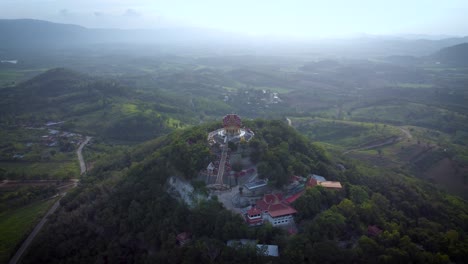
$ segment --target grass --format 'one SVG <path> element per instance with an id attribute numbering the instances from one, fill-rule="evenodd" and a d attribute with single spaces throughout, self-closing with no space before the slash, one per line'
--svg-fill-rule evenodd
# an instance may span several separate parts
<path id="1" fill-rule="evenodd" d="M 459 113 L 434 106 L 415 103 L 401 102 L 393 103 L 382 105 L 378 105 L 356 109 L 352 113 L 353 119 L 364 120 L 374 120 L 378 122 L 390 122 L 400 124 L 408 124 L 418 126 L 437 128 L 442 128 L 450 126 L 451 128 L 464 130 L 468 121 L 468 117 Z"/>
<path id="2" fill-rule="evenodd" d="M 26 238 L 26 237 L 50 207 L 57 199 L 51 199 L 44 201 L 39 201 L 17 209 L 0 213 L 0 263 L 7 263 L 9 258 L 14 252 L 20 242 Z"/>
<path id="3" fill-rule="evenodd" d="M 139 112 L 138 109 L 137 105 L 128 103 L 124 104 L 122 104 L 122 111 L 123 113 L 128 115 L 129 114 L 134 114 Z"/>
<path id="4" fill-rule="evenodd" d="M 332 144 L 344 148 L 355 148 L 367 144 L 394 136 L 400 136 L 401 132 L 396 128 L 390 125 L 377 124 L 362 122 L 343 121 L 318 118 L 312 119 L 296 118 L 292 118 L 293 125 L 297 127 L 298 130 L 313 140 Z"/>
<path id="5" fill-rule="evenodd" d="M 49 161 L 25 162 L 20 162 L 0 161 L 0 167 L 7 171 L 16 173 L 23 174 L 28 178 L 28 176 L 41 175 L 48 175 L 49 180 L 50 179 L 77 178 L 80 175 L 79 170 L 79 164 L 77 160 L 71 161 L 55 161 L 57 162 Z"/>

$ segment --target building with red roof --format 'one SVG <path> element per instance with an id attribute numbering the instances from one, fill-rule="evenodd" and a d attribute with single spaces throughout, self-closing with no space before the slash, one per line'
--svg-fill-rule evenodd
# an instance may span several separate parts
<path id="1" fill-rule="evenodd" d="M 252 206 L 252 208 L 247 211 L 245 215 L 245 219 L 247 223 L 251 226 L 262 225 L 263 223 L 263 215 L 261 210 L 260 210 L 254 206 Z"/>
<path id="2" fill-rule="evenodd" d="M 256 206 L 259 209 L 263 212 L 263 219 L 270 222 L 273 226 L 289 224 L 293 219 L 293 215 L 298 212 L 292 207 L 287 204 L 283 199 L 282 194 L 266 194 L 262 199 L 257 201 Z"/>
<path id="3" fill-rule="evenodd" d="M 191 233 L 187 232 L 182 232 L 176 236 L 176 239 L 180 246 L 183 246 L 191 241 Z"/>
<path id="4" fill-rule="evenodd" d="M 240 134 L 240 129 L 242 125 L 242 124 L 241 120 L 239 116 L 235 114 L 227 114 L 223 119 L 223 126 L 226 134 L 231 135 L 235 135 Z"/>

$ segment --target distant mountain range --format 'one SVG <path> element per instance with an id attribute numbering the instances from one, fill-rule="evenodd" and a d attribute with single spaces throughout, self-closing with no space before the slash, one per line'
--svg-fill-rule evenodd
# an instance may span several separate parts
<path id="1" fill-rule="evenodd" d="M 0 54 L 13 50 L 50 50 L 74 48 L 98 44 L 154 44 L 170 46 L 191 47 L 198 46 L 203 47 L 212 46 L 233 49 L 243 49 L 249 51 L 255 50 L 258 54 L 269 53 L 278 54 L 283 53 L 287 54 L 301 52 L 308 53 L 308 52 L 340 56 L 381 56 L 398 55 L 427 56 L 443 48 L 463 43 L 468 41 L 468 37 L 455 37 L 436 40 L 432 39 L 422 39 L 406 38 L 399 36 L 376 36 L 366 35 L 358 37 L 345 39 L 297 40 L 291 41 L 284 39 L 269 37 L 255 37 L 209 29 L 199 28 L 165 28 L 146 30 L 100 29 L 93 29 L 75 25 L 54 23 L 46 21 L 27 19 L 8 20 L 0 18 Z"/>

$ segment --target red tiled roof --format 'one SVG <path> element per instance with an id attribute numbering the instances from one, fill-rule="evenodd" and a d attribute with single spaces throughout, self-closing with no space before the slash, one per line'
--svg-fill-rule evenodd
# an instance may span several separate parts
<path id="1" fill-rule="evenodd" d="M 300 197 L 304 192 L 305 191 L 300 191 L 302 192 L 297 193 L 294 195 L 286 199 L 285 201 L 290 204 L 291 203 L 292 203 Z"/>
<path id="2" fill-rule="evenodd" d="M 297 212 L 294 208 L 291 207 L 284 202 L 283 203 L 283 198 L 282 194 L 266 194 L 263 198 L 263 199 L 257 201 L 256 206 L 258 208 L 262 210 L 263 211 L 267 211 L 272 217 L 276 217 L 284 215 L 293 214 Z"/>
<path id="3" fill-rule="evenodd" d="M 262 211 L 255 207 L 253 207 L 247 211 L 247 214 L 250 215 L 254 215 L 261 214 L 262 212 Z"/>
<path id="4" fill-rule="evenodd" d="M 226 127 L 231 126 L 240 127 L 241 125 L 241 120 L 239 116 L 235 114 L 227 114 L 223 119 L 223 126 Z"/>
<path id="5" fill-rule="evenodd" d="M 282 207 L 284 208 L 279 208 L 268 212 L 271 216 L 272 217 L 276 217 L 280 216 L 294 214 L 298 212 L 293 208 L 289 206 L 282 204 Z"/>

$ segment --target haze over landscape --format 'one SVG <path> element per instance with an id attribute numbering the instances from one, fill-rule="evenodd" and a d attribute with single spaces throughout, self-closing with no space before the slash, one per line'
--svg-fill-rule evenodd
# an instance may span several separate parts
<path id="1" fill-rule="evenodd" d="M 307 1 L 303 0 L 287 1 L 217 1 L 213 0 L 185 1 L 120 0 L 116 1 L 104 0 L 100 1 L 86 0 L 81 1 L 65 0 L 5 0 L 0 2 L 0 17 L 7 19 L 31 18 L 69 24 L 76 24 L 92 28 L 152 29 L 162 27 L 194 27 L 209 28 L 238 33 L 258 35 L 312 37 L 335 37 L 352 36 L 358 34 L 391 35 L 422 34 L 436 36 L 468 36 L 468 2 L 461 0 L 438 1 L 434 0 L 427 1 L 423 0 L 407 1 L 402 0 L 388 1 L 358 0 L 353 1 L 321 0 Z"/>
<path id="2" fill-rule="evenodd" d="M 41 0 L 4 0 L 0 2 L 0 263 L 455 263 L 465 263 L 468 258 L 468 37 L 468 1 L 369 1 L 259 1 Z"/>

